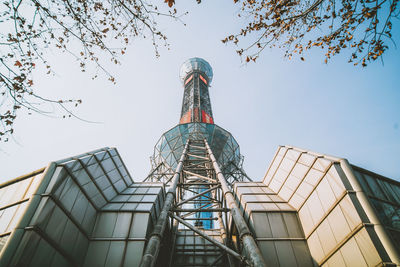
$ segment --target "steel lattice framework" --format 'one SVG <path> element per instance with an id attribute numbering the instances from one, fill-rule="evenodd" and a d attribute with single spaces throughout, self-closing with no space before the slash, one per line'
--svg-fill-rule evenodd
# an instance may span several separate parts
<path id="1" fill-rule="evenodd" d="M 172 224 L 172 241 L 169 250 L 169 266 L 236 266 L 240 265 L 261 266 L 265 265 L 260 251 L 249 229 L 235 200 L 230 185 L 225 178 L 215 156 L 206 139 L 193 139 L 189 138 L 186 142 L 173 176 L 170 180 L 169 188 L 163 208 L 148 242 L 142 259 L 141 266 L 154 266 L 157 262 L 166 227 Z M 215 225 L 211 227 L 209 221 L 216 221 Z M 204 212 L 208 216 L 201 216 Z"/>

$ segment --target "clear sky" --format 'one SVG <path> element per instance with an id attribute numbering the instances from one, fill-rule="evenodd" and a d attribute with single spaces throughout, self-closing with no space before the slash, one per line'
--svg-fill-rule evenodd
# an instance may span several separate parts
<path id="1" fill-rule="evenodd" d="M 49 55 L 57 75 L 49 77 L 41 67 L 34 73 L 36 90 L 45 96 L 82 98 L 83 104 L 73 111 L 82 118 L 100 123 L 87 123 L 74 119 L 55 119 L 35 114 L 28 116 L 21 112 L 15 126 L 14 140 L 0 146 L 0 183 L 45 166 L 48 162 L 72 156 L 102 147 L 117 147 L 133 178 L 138 182 L 146 177 L 150 169 L 149 158 L 158 139 L 163 133 L 178 124 L 183 94 L 183 89 L 179 79 L 179 68 L 186 59 L 193 57 L 202 57 L 210 63 L 214 71 L 210 94 L 215 122 L 232 133 L 241 147 L 241 152 L 245 157 L 244 168 L 253 180 L 261 180 L 278 146 L 287 144 L 317 152 L 347 158 L 353 164 L 400 181 L 400 74 L 399 67 L 400 51 L 393 48 L 386 53 L 383 66 L 380 62 L 372 63 L 366 68 L 354 67 L 342 56 L 336 57 L 327 65 L 323 63 L 322 52 L 313 50 L 305 56 L 306 61 L 284 59 L 281 50 L 266 50 L 256 64 L 244 64 L 236 54 L 233 46 L 225 45 L 220 42 L 225 36 L 239 30 L 241 23 L 236 16 L 237 8 L 229 1 L 204 1 L 200 6 L 193 1 L 183 1 L 176 6 L 182 13 L 186 7 L 190 13 L 183 18 L 187 26 L 174 22 L 162 21 L 161 27 L 167 35 L 171 45 L 170 50 L 161 49 L 161 57 L 156 59 L 150 40 L 135 40 L 121 60 L 121 66 L 107 66 L 117 79 L 117 84 L 113 85 L 102 76 L 92 82 L 90 75 L 94 70 L 82 73 L 70 56 L 55 51 Z M 399 22 L 395 27 L 397 44 L 400 40 Z"/>

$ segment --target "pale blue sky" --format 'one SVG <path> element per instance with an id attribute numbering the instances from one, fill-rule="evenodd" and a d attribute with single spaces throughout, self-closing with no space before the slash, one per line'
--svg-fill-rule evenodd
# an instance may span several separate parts
<path id="1" fill-rule="evenodd" d="M 281 50 L 266 50 L 256 64 L 244 65 L 234 51 L 234 47 L 225 45 L 220 42 L 226 35 L 239 29 L 240 23 L 235 14 L 237 8 L 229 1 L 204 1 L 200 6 L 187 0 L 190 14 L 185 17 L 186 27 L 177 22 L 162 23 L 161 29 L 165 30 L 171 44 L 171 50 L 161 49 L 161 57 L 156 59 L 149 40 L 135 40 L 121 60 L 123 65 L 107 67 L 117 77 L 117 85 L 113 85 L 102 77 L 92 81 L 89 74 L 81 73 L 69 55 L 50 54 L 57 76 L 48 76 L 43 69 L 38 68 L 35 77 L 36 90 L 44 95 L 58 97 L 63 96 L 80 98 L 85 102 L 74 112 L 85 119 L 103 122 L 99 124 L 90 124 L 74 119 L 55 119 L 39 115 L 25 116 L 22 112 L 15 126 L 15 140 L 1 145 L 0 160 L 0 182 L 29 172 L 44 166 L 50 161 L 64 158 L 106 146 L 116 146 L 134 179 L 140 182 L 150 170 L 149 158 L 157 141 L 161 134 L 176 125 L 179 120 L 183 91 L 178 77 L 180 65 L 189 57 L 202 57 L 210 63 L 214 71 L 214 78 L 210 90 L 215 123 L 231 132 L 238 142 L 245 157 L 244 168 L 254 181 L 262 178 L 278 146 L 284 144 L 291 145 L 317 152 L 347 158 L 351 163 L 400 181 L 400 76 L 398 65 L 400 51 L 392 48 L 384 57 L 384 65 L 378 62 L 371 64 L 366 68 L 354 67 L 342 56 L 333 59 L 328 65 L 324 64 L 320 51 L 314 50 L 306 55 L 306 61 L 284 59 Z"/>

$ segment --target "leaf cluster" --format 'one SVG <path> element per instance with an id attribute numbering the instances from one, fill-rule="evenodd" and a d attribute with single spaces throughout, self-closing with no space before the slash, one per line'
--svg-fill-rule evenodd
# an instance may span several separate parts
<path id="1" fill-rule="evenodd" d="M 388 49 L 387 41 L 393 41 L 392 36 L 393 20 L 399 18 L 400 10 L 398 5 L 400 0 L 270 0 L 266 1 L 246 0 L 234 0 L 234 2 L 241 5 L 240 17 L 244 17 L 249 23 L 241 29 L 239 33 L 228 36 L 221 41 L 225 43 L 232 43 L 238 46 L 237 53 L 245 58 L 246 62 L 255 61 L 266 47 L 277 47 L 285 49 L 285 56 L 291 59 L 294 54 L 302 55 L 307 50 L 318 47 L 325 52 L 325 63 L 334 56 L 345 50 L 351 50 L 349 61 L 356 65 L 360 64 L 364 67 L 370 62 L 382 57 L 383 53 Z M 252 39 L 251 43 L 242 45 L 244 40 Z"/>
<path id="2" fill-rule="evenodd" d="M 114 64 L 119 64 L 119 56 L 125 53 L 127 47 L 134 37 L 151 38 L 157 57 L 159 45 L 168 45 L 166 36 L 158 29 L 157 17 L 162 15 L 177 19 L 176 10 L 171 10 L 167 12 L 160 12 L 157 6 L 141 0 L 108 0 L 104 1 L 92 0 L 10 0 L 0 3 L 0 75 L 0 141 L 7 141 L 14 130 L 13 126 L 19 109 L 25 109 L 29 114 L 33 111 L 43 114 L 48 114 L 43 108 L 44 104 L 57 105 L 65 113 L 64 117 L 75 116 L 69 109 L 82 103 L 80 99 L 50 99 L 35 93 L 32 72 L 39 63 L 44 65 L 48 74 L 54 73 L 46 57 L 51 49 L 58 49 L 71 55 L 77 62 L 82 71 L 86 71 L 87 65 L 90 64 L 106 74 L 111 82 L 115 82 L 115 78 L 101 64 L 98 56 L 103 55 Z"/>

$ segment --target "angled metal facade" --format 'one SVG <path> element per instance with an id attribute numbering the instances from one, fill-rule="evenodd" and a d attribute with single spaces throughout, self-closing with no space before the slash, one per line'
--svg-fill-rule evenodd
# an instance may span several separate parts
<path id="1" fill-rule="evenodd" d="M 328 266 L 377 266 L 396 265 L 400 264 L 399 221 L 399 213 L 400 183 L 349 164 L 347 160 L 328 156 L 290 147 L 281 146 L 278 150 L 264 178 L 263 183 L 286 203 L 293 207 L 296 211 L 304 232 L 304 238 L 307 242 L 311 255 L 317 265 Z M 278 203 L 271 210 L 281 209 Z M 271 237 L 271 241 L 277 242 Z"/>
<path id="2" fill-rule="evenodd" d="M 0 223 L 4 226 L 0 231 L 3 248 L 1 252 L 0 266 L 134 266 L 139 264 L 148 232 L 152 229 L 154 222 L 158 216 L 164 197 L 163 185 L 159 183 L 133 183 L 116 149 L 105 148 L 64 160 L 52 163 L 47 167 L 37 172 L 2 185 L 0 191 L 2 201 Z"/>

